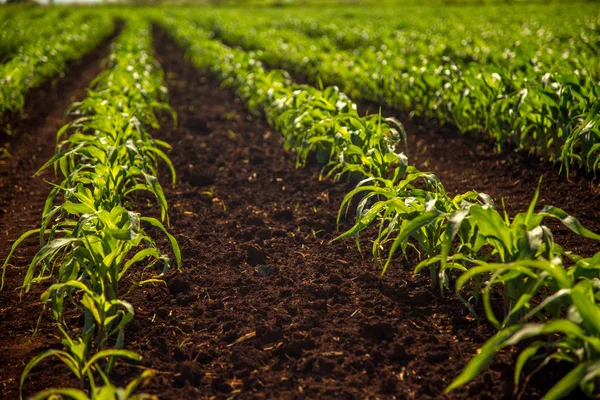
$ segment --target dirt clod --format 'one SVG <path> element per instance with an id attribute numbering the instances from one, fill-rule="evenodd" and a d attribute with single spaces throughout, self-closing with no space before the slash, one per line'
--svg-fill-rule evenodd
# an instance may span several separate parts
<path id="1" fill-rule="evenodd" d="M 168 287 L 171 294 L 176 295 L 182 293 L 188 292 L 190 290 L 191 286 L 190 282 L 184 277 L 180 275 L 176 276 L 168 282 Z"/>

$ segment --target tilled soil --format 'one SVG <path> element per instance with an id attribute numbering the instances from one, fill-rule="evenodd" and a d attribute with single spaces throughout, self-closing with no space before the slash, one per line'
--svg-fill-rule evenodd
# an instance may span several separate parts
<path id="1" fill-rule="evenodd" d="M 171 156 L 180 177 L 176 188 L 165 188 L 171 209 L 171 230 L 182 247 L 184 262 L 182 273 L 170 273 L 165 286 L 143 286 L 126 299 L 136 306 L 136 316 L 126 337 L 128 347 L 144 355 L 143 365 L 159 372 L 145 389 L 163 399 L 212 398 L 457 398 L 499 399 L 513 397 L 512 374 L 516 354 L 506 351 L 473 383 L 446 396 L 440 394 L 494 330 L 472 319 L 463 305 L 450 293 L 442 298 L 429 289 L 426 277 L 411 277 L 416 257 L 399 258 L 382 279 L 370 255 L 369 241 L 363 242 L 363 256 L 349 239 L 330 243 L 336 235 L 335 219 L 340 201 L 353 185 L 319 180 L 317 167 L 294 168 L 294 154 L 283 150 L 280 136 L 271 130 L 260 117 L 249 115 L 239 100 L 207 74 L 195 70 L 172 42 L 159 32 L 155 43 L 158 57 L 167 73 L 171 104 L 178 114 L 178 127 L 172 130 L 167 119 L 156 136 L 172 143 Z M 4 398 L 14 398 L 22 364 L 57 340 L 56 330 L 46 322 L 33 340 L 29 334 L 41 305 L 28 295 L 20 305 L 11 293 L 36 247 L 35 241 L 22 250 L 8 276 L 8 292 L 3 293 L 0 332 L 16 332 L 0 345 L 0 373 Z M 512 204 L 527 203 L 538 177 L 520 189 L 510 185 L 520 165 L 504 165 L 515 169 L 498 175 L 494 186 L 491 158 L 474 148 L 463 165 L 443 159 L 435 149 L 444 146 L 431 134 L 435 146 L 425 150 L 425 134 L 410 155 L 440 174 L 448 190 L 482 189 L 471 175 L 479 170 L 485 177 L 485 192 L 497 188 Z M 15 189 L 2 191 L 0 199 L 8 202 L 1 232 L 12 241 L 25 229 L 34 228 L 47 188 L 36 181 L 41 190 L 31 185 L 19 192 Z M 28 392 L 63 383 L 60 366 L 40 371 L 27 384 Z M 552 367 L 528 386 L 522 398 L 539 398 L 555 382 L 560 371 Z M 116 380 L 124 382 L 139 371 L 121 364 Z M 31 207 L 22 212 L 17 202 L 31 196 Z M 155 208 L 140 203 L 142 214 L 156 212 Z M 556 179 L 557 191 L 566 190 L 567 186 Z M 459 171 L 467 164 L 473 164 L 465 176 Z M 573 184 L 585 194 L 588 184 Z M 0 250 L 5 255 L 9 245 L 5 240 Z M 582 250 L 591 251 L 588 243 L 580 243 Z M 567 210 L 568 202 L 554 202 Z M 7 228 L 14 216 L 16 227 Z"/>

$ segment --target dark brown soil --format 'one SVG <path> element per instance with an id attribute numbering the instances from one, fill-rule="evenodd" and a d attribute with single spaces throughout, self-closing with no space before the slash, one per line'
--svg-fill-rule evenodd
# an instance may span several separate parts
<path id="1" fill-rule="evenodd" d="M 352 241 L 329 242 L 336 235 L 335 219 L 340 201 L 352 186 L 319 180 L 316 168 L 294 169 L 294 155 L 283 150 L 280 136 L 261 119 L 247 113 L 240 101 L 207 74 L 196 71 L 166 37 L 159 33 L 156 43 L 158 57 L 167 73 L 170 101 L 180 117 L 178 129 L 170 129 L 166 120 L 157 136 L 173 144 L 172 158 L 179 175 L 177 188 L 165 188 L 171 207 L 171 230 L 183 247 L 184 271 L 167 276 L 167 285 L 145 286 L 126 299 L 136 306 L 136 316 L 126 337 L 128 347 L 144 355 L 143 364 L 159 371 L 146 390 L 164 399 L 211 398 L 272 398 L 276 399 L 325 398 L 454 398 L 495 399 L 512 397 L 512 370 L 515 354 L 503 352 L 487 371 L 468 386 L 445 397 L 441 392 L 494 330 L 473 320 L 460 302 L 451 295 L 441 298 L 430 291 L 426 277 L 411 278 L 415 258 L 398 259 L 382 280 L 364 242 L 365 255 L 361 255 Z M 14 399 L 22 365 L 46 346 L 56 346 L 56 330 L 47 323 L 33 340 L 27 331 L 33 327 L 41 305 L 30 295 L 20 305 L 11 290 L 18 285 L 23 268 L 37 248 L 34 240 L 19 253 L 15 268 L 9 269 L 8 292 L 3 292 L 0 331 L 10 333 L 0 346 L 1 396 Z M 465 154 L 465 163 L 443 161 L 438 150 L 443 144 L 431 133 L 433 148 L 420 152 L 428 136 L 420 137 L 410 156 L 423 164 L 429 153 L 431 170 L 436 167 L 449 191 L 481 188 L 471 174 L 481 169 L 486 192 L 507 196 L 511 207 L 527 203 L 538 177 L 521 186 L 510 186 L 522 165 L 507 164 L 492 182 L 494 158 L 476 149 Z M 0 197 L 6 204 L 0 232 L 11 241 L 35 224 L 47 189 L 36 180 L 20 192 L 8 182 Z M 39 371 L 27 385 L 27 393 L 64 382 L 59 367 Z M 557 379 L 557 370 L 551 369 L 530 384 L 523 398 L 539 398 Z M 116 379 L 123 382 L 139 370 L 123 367 Z M 556 180 L 555 192 L 576 190 L 562 180 Z M 25 194 L 32 199 L 22 214 L 18 201 L 25 202 Z M 8 241 L 0 243 L 0 255 L 8 252 Z M 44 160 L 49 151 L 31 152 Z M 585 194 L 587 184 L 572 184 Z M 581 249 L 592 252 L 590 244 L 581 242 Z M 471 170 L 464 176 L 460 170 L 470 163 Z M 555 205 L 568 209 L 569 204 L 558 200 Z M 155 212 L 143 204 L 142 213 Z M 28 176 L 15 168 L 14 175 Z M 499 192 L 491 192 L 496 182 Z M 41 187 L 37 196 L 34 183 Z"/>

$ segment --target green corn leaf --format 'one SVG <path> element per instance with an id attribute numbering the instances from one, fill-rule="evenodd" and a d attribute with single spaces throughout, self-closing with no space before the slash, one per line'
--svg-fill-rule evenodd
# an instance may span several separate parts
<path id="1" fill-rule="evenodd" d="M 168 210 L 168 206 L 166 198 L 163 190 L 156 177 L 148 174 L 144 172 L 143 174 L 147 184 L 152 190 L 158 200 L 161 207 L 161 220 L 167 220 L 167 225 L 169 225 L 168 214 L 167 215 Z"/>
<path id="2" fill-rule="evenodd" d="M 172 180 L 172 185 L 175 186 L 176 180 L 176 172 L 174 167 L 171 161 L 167 155 L 161 150 L 155 147 L 145 146 L 143 148 L 142 146 L 142 151 L 148 151 L 154 153 L 165 162 L 165 163 L 168 167 L 169 168 Z"/>
<path id="3" fill-rule="evenodd" d="M 520 329 L 520 326 L 512 326 L 501 331 L 488 340 L 475 356 L 471 359 L 465 368 L 458 377 L 453 380 L 444 392 L 447 393 L 465 384 L 474 378 L 486 367 L 496 354 L 504 345 L 507 339 Z"/>
<path id="4" fill-rule="evenodd" d="M 74 400 L 90 400 L 86 393 L 80 390 L 72 388 L 53 388 L 43 390 L 30 397 L 30 400 L 45 400 L 59 396 L 62 398 L 64 396 L 70 398 Z"/>
<path id="5" fill-rule="evenodd" d="M 178 269 L 181 269 L 181 252 L 178 244 L 176 239 L 171 235 L 168 232 L 162 223 L 158 220 L 154 218 L 150 217 L 140 217 L 141 221 L 147 222 L 163 231 L 167 237 L 171 245 L 173 252 L 175 256 Z"/>
<path id="6" fill-rule="evenodd" d="M 11 249 L 2 266 L 2 277 L 0 287 L 0 291 L 3 290 L 5 279 L 5 275 L 8 264 L 17 247 L 27 238 L 32 235 L 40 232 L 40 229 L 34 229 L 28 231 L 24 233 L 15 241 L 11 247 Z"/>
<path id="7" fill-rule="evenodd" d="M 560 380 L 557 384 L 553 386 L 551 390 L 546 393 L 542 399 L 543 400 L 558 400 L 565 397 L 577 387 L 586 375 L 587 367 L 591 364 L 589 363 L 583 363 L 577 366 Z"/>
<path id="8" fill-rule="evenodd" d="M 23 399 L 22 391 L 24 383 L 26 379 L 29 375 L 32 369 L 45 359 L 53 356 L 59 358 L 73 373 L 77 378 L 81 377 L 78 366 L 77 360 L 67 353 L 67 352 L 55 349 L 51 349 L 37 355 L 29 361 L 25 367 L 21 376 L 19 389 L 20 391 L 20 398 Z"/>
<path id="9" fill-rule="evenodd" d="M 578 325 L 567 319 L 556 319 L 545 323 L 533 323 L 522 325 L 519 330 L 515 332 L 510 338 L 507 338 L 504 344 L 506 346 L 516 345 L 522 341 L 540 335 L 544 335 L 554 333 L 560 333 L 573 336 L 581 339 L 585 339 L 585 333 Z"/>
<path id="10" fill-rule="evenodd" d="M 521 374 L 522 370 L 529 359 L 530 359 L 538 353 L 539 349 L 543 348 L 547 344 L 542 341 L 536 341 L 530 345 L 520 353 L 515 366 L 514 378 L 515 392 L 518 388 Z"/>
<path id="11" fill-rule="evenodd" d="M 478 227 L 481 235 L 493 240 L 501 246 L 495 246 L 495 247 L 500 255 L 502 261 L 505 261 L 513 246 L 513 243 L 510 229 L 505 225 L 499 213 L 495 210 L 491 208 L 485 208 L 478 205 L 475 205 L 470 208 L 470 213 L 471 217 Z"/>
<path id="12" fill-rule="evenodd" d="M 60 239 L 55 239 L 47 243 L 36 255 L 31 262 L 26 273 L 24 280 L 23 287 L 26 292 L 29 291 L 35 270 L 35 267 L 40 263 L 47 259 L 53 257 L 57 253 L 66 247 L 72 244 L 82 241 L 78 238 L 58 238 Z"/>
<path id="13" fill-rule="evenodd" d="M 565 226 L 574 232 L 583 237 L 596 240 L 600 240 L 600 235 L 593 232 L 587 229 L 574 217 L 570 215 L 564 211 L 556 207 L 552 206 L 545 206 L 541 213 L 542 215 L 559 219 Z"/>
<path id="14" fill-rule="evenodd" d="M 64 203 L 60 206 L 60 207 L 71 214 L 76 215 L 92 213 L 94 213 L 96 210 L 90 207 L 89 205 L 81 203 L 73 203 L 68 201 Z"/>
<path id="15" fill-rule="evenodd" d="M 588 280 L 584 280 L 573 287 L 571 294 L 572 301 L 583 320 L 589 327 L 593 329 L 593 334 L 599 336 L 600 336 L 600 308 L 596 301 L 592 287 L 592 281 Z"/>
<path id="16" fill-rule="evenodd" d="M 589 397 L 594 397 L 594 389 L 596 388 L 595 381 L 600 375 L 600 361 L 590 361 L 586 367 L 586 373 L 580 383 L 580 386 L 585 394 Z"/>
<path id="17" fill-rule="evenodd" d="M 430 224 L 442 217 L 446 216 L 446 214 L 438 210 L 434 210 L 426 212 L 420 215 L 406 224 L 403 228 L 391 247 L 387 260 L 380 275 L 384 275 L 391 261 L 392 257 L 395 253 L 398 247 L 403 243 L 418 230 L 425 226 Z"/>
<path id="18" fill-rule="evenodd" d="M 120 272 L 118 277 L 120 281 L 122 277 L 133 264 L 142 260 L 147 257 L 153 257 L 157 259 L 160 258 L 160 253 L 158 249 L 154 248 L 147 248 L 141 250 L 134 255 L 131 259 L 127 261 Z"/>
<path id="19" fill-rule="evenodd" d="M 91 357 L 85 364 L 82 370 L 82 374 L 84 374 L 97 362 L 106 358 L 113 357 L 118 357 L 127 358 L 136 361 L 141 361 L 142 357 L 138 354 L 132 351 L 121 349 L 106 349 L 98 352 Z"/>
<path id="20" fill-rule="evenodd" d="M 138 387 L 148 380 L 155 374 L 154 370 L 147 369 L 142 372 L 139 377 L 131 381 L 126 387 L 124 392 L 124 396 L 126 399 L 133 395 L 136 391 Z"/>

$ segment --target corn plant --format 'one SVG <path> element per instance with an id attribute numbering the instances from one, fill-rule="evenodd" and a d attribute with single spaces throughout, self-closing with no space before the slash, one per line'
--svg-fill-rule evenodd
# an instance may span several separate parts
<path id="1" fill-rule="evenodd" d="M 560 257 L 550 260 L 541 257 L 535 260 L 521 260 L 510 263 L 490 264 L 482 262 L 480 268 L 502 273 L 511 279 L 525 278 L 532 282 L 515 302 L 515 308 L 527 308 L 528 312 L 520 317 L 518 323 L 504 328 L 486 342 L 461 373 L 447 388 L 447 392 L 465 384 L 479 374 L 500 349 L 524 343 L 516 364 L 514 377 L 515 387 L 519 387 L 524 366 L 531 360 L 540 360 L 532 374 L 540 370 L 552 360 L 572 363 L 575 367 L 567 374 L 545 395 L 543 399 L 557 399 L 567 395 L 578 386 L 587 395 L 591 397 L 597 394 L 597 383 L 600 376 L 600 316 L 598 272 L 600 268 L 600 252 L 593 257 L 585 259 L 580 258 L 573 267 L 565 267 Z M 535 307 L 529 303 L 542 287 L 551 287 L 552 295 L 546 297 Z M 457 286 L 461 286 L 466 276 L 457 281 Z"/>
<path id="2" fill-rule="evenodd" d="M 475 286 L 467 295 L 478 301 L 480 291 L 483 285 L 483 303 L 488 321 L 499 329 L 514 323 L 525 310 L 519 302 L 524 294 L 540 289 L 539 282 L 524 275 L 516 275 L 513 270 L 500 268 L 490 266 L 487 262 L 508 263 L 538 259 L 543 256 L 546 260 L 552 260 L 563 255 L 564 251 L 561 246 L 555 243 L 551 230 L 542 223 L 544 218 L 558 219 L 568 228 L 580 236 L 600 241 L 600 236 L 584 228 L 576 218 L 553 206 L 547 206 L 538 212 L 534 211 L 537 202 L 539 191 L 537 191 L 526 213 L 519 213 L 511 220 L 505 215 L 504 219 L 494 208 L 478 205 L 473 205 L 454 214 L 453 219 L 455 226 L 450 227 L 444 238 L 443 250 L 438 257 L 434 257 L 431 261 L 439 261 L 444 269 L 450 264 L 455 269 L 457 264 L 464 272 L 457 281 L 456 289 L 459 296 L 471 311 L 475 313 L 469 301 L 462 295 L 461 290 L 471 280 Z M 504 303 L 504 315 L 502 323 L 493 313 L 490 298 L 494 285 L 499 285 Z M 465 224 L 471 235 L 461 236 L 455 253 L 450 255 L 455 236 L 450 231 L 458 232 Z M 469 265 L 476 264 L 472 269 Z"/>
<path id="3" fill-rule="evenodd" d="M 72 388 L 60 388 L 43 390 L 30 398 L 33 400 L 43 400 L 60 396 L 63 398 L 69 398 L 75 400 L 102 400 L 106 399 L 127 400 L 140 400 L 147 399 L 158 400 L 157 396 L 146 394 L 136 394 L 137 389 L 151 379 L 154 371 L 148 370 L 144 370 L 139 377 L 134 379 L 124 388 L 117 387 L 104 377 L 104 386 L 95 386 L 89 396 L 85 391 Z"/>
<path id="4" fill-rule="evenodd" d="M 68 62 L 79 58 L 92 50 L 106 37 L 114 30 L 114 22 L 110 15 L 105 13 L 100 13 L 89 19 L 86 13 L 75 13 L 72 17 L 60 18 L 60 14 L 54 14 L 54 20 L 60 20 L 61 24 L 53 23 L 48 25 L 58 28 L 50 31 L 54 33 L 46 36 L 42 34 L 39 38 L 26 45 L 8 62 L 0 65 L 0 118 L 5 114 L 18 111 L 23 107 L 26 95 L 28 91 L 60 73 L 66 68 Z"/>
<path id="5" fill-rule="evenodd" d="M 378 223 L 378 232 L 372 247 L 372 254 L 377 261 L 381 259 L 381 251 L 387 243 L 391 243 L 381 274 L 385 273 L 396 252 L 400 249 L 405 255 L 408 248 L 414 249 L 425 261 L 415 268 L 417 272 L 426 265 L 430 268 L 432 288 L 439 284 L 441 291 L 449 284 L 445 269 L 441 271 L 435 257 L 442 250 L 443 236 L 453 211 L 472 205 L 478 201 L 492 202 L 487 195 L 470 192 L 450 198 L 446 193 L 442 184 L 435 175 L 419 171 L 414 167 L 408 166 L 398 175 L 403 178 L 396 183 L 392 180 L 369 178 L 360 182 L 355 189 L 348 193 L 342 201 L 338 215 L 338 224 L 342 215 L 346 213 L 353 199 L 361 195 L 356 211 L 356 221 L 353 227 L 335 239 L 354 236 L 358 244 L 359 234 L 373 224 Z"/>
<path id="6" fill-rule="evenodd" d="M 358 114 L 357 107 L 345 94 L 335 87 L 330 87 L 320 90 L 310 86 L 293 84 L 285 71 L 274 70 L 269 71 L 250 53 L 231 48 L 211 38 L 209 34 L 193 24 L 173 18 L 159 20 L 183 45 L 190 49 L 191 57 L 197 66 L 212 70 L 226 85 L 234 88 L 250 109 L 263 113 L 267 119 L 285 138 L 287 147 L 297 150 L 298 165 L 305 164 L 309 153 L 315 152 L 320 163 L 324 165 L 324 175 L 352 173 L 362 177 L 374 175 L 384 177 L 393 176 L 395 170 L 401 168 L 405 155 L 398 148 L 405 135 L 402 125 L 394 119 L 384 119 L 377 115 L 362 117 Z"/>
<path id="7" fill-rule="evenodd" d="M 21 12 L 8 18 L 0 20 L 0 62 L 6 62 L 16 54 L 24 47 L 39 40 L 45 36 L 51 35 L 61 31 L 62 26 L 70 26 L 69 22 L 63 25 L 56 24 L 57 20 L 65 18 L 70 19 L 75 15 L 69 11 L 61 10 L 51 10 L 42 14 L 37 10 L 26 9 Z"/>

